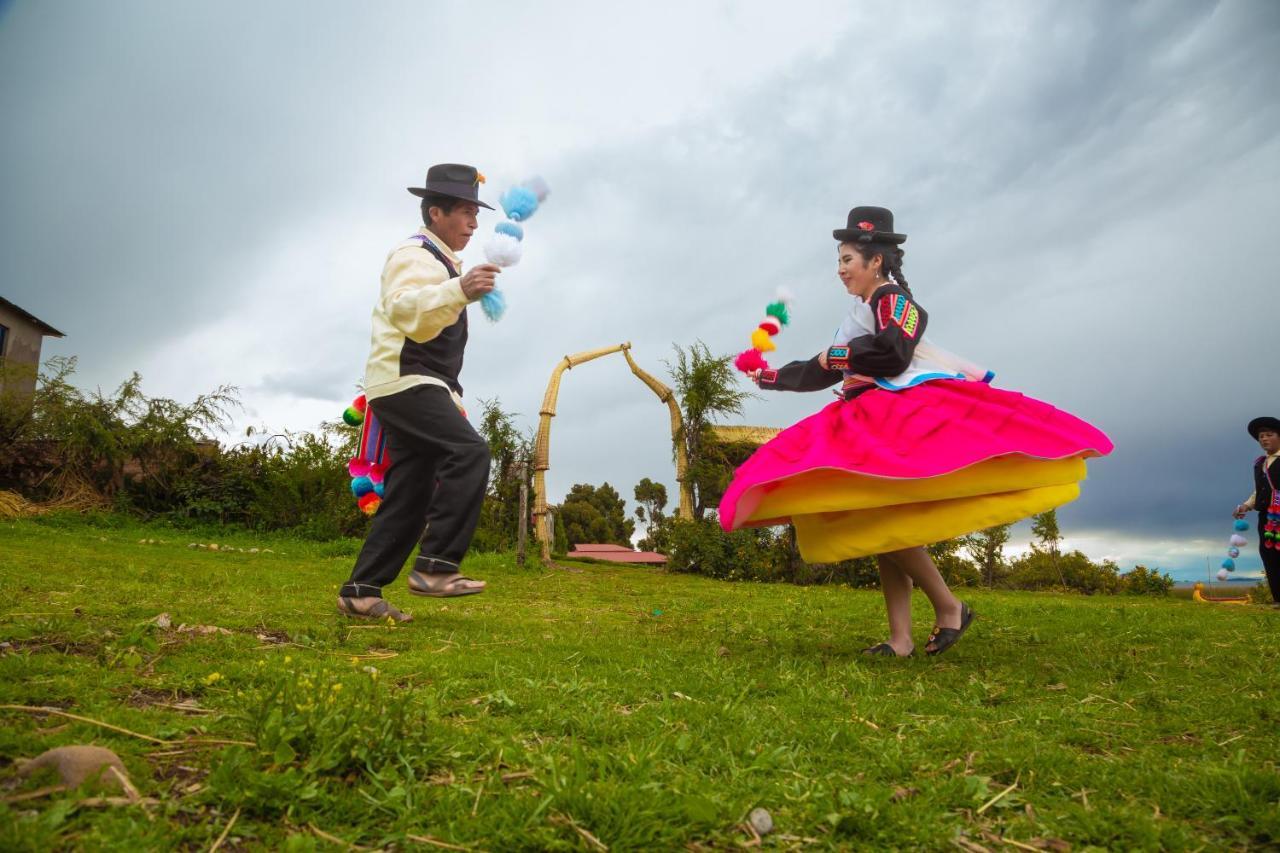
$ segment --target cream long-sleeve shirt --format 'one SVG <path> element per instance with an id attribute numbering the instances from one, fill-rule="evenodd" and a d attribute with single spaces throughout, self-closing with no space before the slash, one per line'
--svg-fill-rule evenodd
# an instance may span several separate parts
<path id="1" fill-rule="evenodd" d="M 1256 490 L 1241 504 L 1247 509 L 1251 510 L 1255 509 L 1256 494 Z M 1263 463 L 1264 467 L 1269 467 L 1280 455 L 1280 450 L 1268 455 Z"/>
<path id="2" fill-rule="evenodd" d="M 371 347 L 365 374 L 365 393 L 368 400 L 388 396 L 418 385 L 429 384 L 448 388 L 446 383 L 433 376 L 401 373 L 401 353 L 407 340 L 423 343 L 431 340 L 456 322 L 469 302 L 462 290 L 459 277 L 451 277 L 447 268 L 414 237 L 399 244 L 389 253 L 382 273 L 380 295 L 372 313 Z M 430 239 L 461 275 L 463 261 L 443 242 L 425 226 L 418 233 Z M 461 402 L 450 389 L 456 403 Z"/>

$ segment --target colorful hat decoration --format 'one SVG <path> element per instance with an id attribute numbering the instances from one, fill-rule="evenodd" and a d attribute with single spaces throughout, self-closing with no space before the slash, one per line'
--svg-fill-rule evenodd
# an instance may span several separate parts
<path id="1" fill-rule="evenodd" d="M 535 177 L 505 191 L 498 200 L 507 218 L 495 225 L 494 232 L 483 248 L 487 262 L 505 269 L 518 263 L 522 256 L 522 242 L 524 238 L 524 227 L 518 223 L 526 221 L 536 212 L 549 193 L 549 186 L 540 178 Z M 481 307 L 489 321 L 496 322 L 502 318 L 506 309 L 506 300 L 502 292 L 495 288 L 481 298 Z"/>
<path id="2" fill-rule="evenodd" d="M 794 295 L 786 289 L 780 287 L 777 291 L 775 300 L 766 306 L 764 318 L 752 332 L 750 338 L 751 348 L 743 351 L 734 360 L 735 367 L 742 372 L 749 375 L 758 370 L 769 369 L 769 365 L 762 353 L 777 350 L 773 339 L 790 321 L 789 307 L 794 301 Z"/>

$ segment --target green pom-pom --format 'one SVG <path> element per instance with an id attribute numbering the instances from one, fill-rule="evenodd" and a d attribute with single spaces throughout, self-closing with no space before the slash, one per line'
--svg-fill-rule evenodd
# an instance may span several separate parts
<path id="1" fill-rule="evenodd" d="M 343 414 L 343 419 L 345 423 L 351 426 L 358 426 L 362 424 L 364 418 L 363 414 L 354 407 L 348 407 Z"/>
<path id="2" fill-rule="evenodd" d="M 766 314 L 775 317 L 784 326 L 789 324 L 789 316 L 786 304 L 780 301 L 776 301 L 769 304 L 766 309 Z"/>

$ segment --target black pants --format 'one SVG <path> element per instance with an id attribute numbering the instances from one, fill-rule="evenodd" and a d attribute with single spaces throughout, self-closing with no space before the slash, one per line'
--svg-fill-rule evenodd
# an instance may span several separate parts
<path id="1" fill-rule="evenodd" d="M 414 571 L 448 573 L 456 572 L 475 532 L 488 480 L 490 453 L 486 442 L 459 412 L 446 388 L 423 384 L 369 403 L 387 435 L 386 448 L 392 462 L 385 475 L 385 492 L 351 576 L 339 594 L 343 596 L 375 596 L 396 579 L 416 542 L 421 546 Z"/>
<path id="2" fill-rule="evenodd" d="M 1263 528 L 1266 523 L 1266 513 L 1260 513 L 1258 524 L 1260 542 L 1259 549 L 1265 573 L 1272 597 L 1274 602 L 1280 603 L 1280 549 L 1263 547 L 1262 543 L 1266 541 L 1263 535 Z"/>

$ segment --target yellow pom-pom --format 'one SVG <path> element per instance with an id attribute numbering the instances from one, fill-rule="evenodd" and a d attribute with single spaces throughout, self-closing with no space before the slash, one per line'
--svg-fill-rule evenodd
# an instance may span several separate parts
<path id="1" fill-rule="evenodd" d="M 751 334 L 751 341 L 753 348 L 760 352 L 767 352 L 775 350 L 776 346 L 771 339 L 771 337 L 766 330 L 758 328 Z"/>

